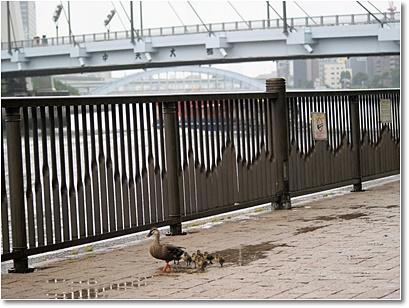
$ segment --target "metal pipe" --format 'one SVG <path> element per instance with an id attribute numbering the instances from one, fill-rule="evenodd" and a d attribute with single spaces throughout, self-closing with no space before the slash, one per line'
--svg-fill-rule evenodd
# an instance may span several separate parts
<path id="1" fill-rule="evenodd" d="M 133 1 L 130 1 L 130 15 L 131 31 L 131 43 L 133 44 L 135 43 L 134 32 L 134 24 L 133 7 Z"/>
<path id="2" fill-rule="evenodd" d="M 352 143 L 353 161 L 353 171 L 354 173 L 353 178 L 354 182 L 353 187 L 353 192 L 358 192 L 362 191 L 362 186 L 361 163 L 361 156 L 360 137 L 359 114 L 359 102 L 358 95 L 349 96 L 349 100 L 351 116 Z"/>
<path id="3" fill-rule="evenodd" d="M 71 25 L 70 8 L 70 1 L 66 1 L 68 2 L 68 19 L 69 35 L 69 41 L 71 44 L 72 40 L 72 36 Z"/>
<path id="4" fill-rule="evenodd" d="M 143 21 L 142 6 L 142 1 L 139 2 L 140 14 L 140 31 L 142 37 L 143 35 Z"/>
<path id="5" fill-rule="evenodd" d="M 170 219 L 174 220 L 173 224 L 170 225 L 170 235 L 175 235 L 182 234 L 181 215 L 180 207 L 181 201 L 179 193 L 179 179 L 178 172 L 180 164 L 180 148 L 178 132 L 177 102 L 171 103 L 162 103 L 165 138 L 166 168 L 166 172 L 170 186 L 169 189 L 169 203 L 164 206 L 169 206 L 169 213 Z"/>
<path id="6" fill-rule="evenodd" d="M 12 53 L 11 40 L 11 23 L 10 12 L 9 1 L 7 1 L 7 26 L 8 44 L 8 52 L 11 56 Z"/>
<path id="7" fill-rule="evenodd" d="M 288 167 L 289 156 L 288 129 L 287 117 L 288 107 L 286 97 L 286 84 L 284 78 L 274 78 L 266 80 L 266 92 L 270 93 L 275 92 L 279 94 L 275 101 L 269 100 L 272 108 L 272 121 L 269 128 L 270 132 L 269 135 L 272 138 L 271 143 L 273 147 L 274 158 L 276 162 L 276 173 L 277 177 L 276 186 L 274 190 L 276 193 L 272 204 L 273 208 L 278 209 L 284 208 L 289 209 L 291 208 L 291 204 L 289 192 L 289 184 Z"/>
<path id="8" fill-rule="evenodd" d="M 286 1 L 283 1 L 283 33 L 286 35 L 288 35 L 288 27 L 287 23 L 286 6 Z"/>
<path id="9" fill-rule="evenodd" d="M 12 233 L 13 253 L 21 254 L 18 257 L 14 258 L 14 268 L 9 272 L 24 273 L 31 271 L 28 267 L 28 259 L 26 254 L 27 246 L 26 223 L 25 216 L 23 178 L 22 156 L 21 137 L 21 123 L 20 108 L 16 107 L 6 108 L 6 116 L 7 146 L 8 162 L 9 180 Z"/>
<path id="10" fill-rule="evenodd" d="M 269 1 L 266 1 L 267 5 L 267 27 L 270 28 L 270 6 Z"/>

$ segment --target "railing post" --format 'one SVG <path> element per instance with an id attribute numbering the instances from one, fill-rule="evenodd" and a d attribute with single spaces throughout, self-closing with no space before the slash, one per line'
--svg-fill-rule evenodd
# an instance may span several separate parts
<path id="1" fill-rule="evenodd" d="M 358 192 L 362 191 L 361 162 L 360 137 L 359 114 L 359 100 L 357 95 L 349 96 L 350 107 L 351 113 L 351 125 L 352 141 L 353 163 L 353 167 L 352 165 L 353 171 L 353 192 Z"/>
<path id="2" fill-rule="evenodd" d="M 26 254 L 27 246 L 26 224 L 25 219 L 24 197 L 23 178 L 22 156 L 21 133 L 21 123 L 20 108 L 6 108 L 6 115 L 5 119 L 6 123 L 7 139 L 8 168 L 9 176 L 10 201 L 11 217 L 12 231 L 13 253 L 18 253 L 17 257 L 13 259 L 14 267 L 8 272 L 21 273 L 26 273 L 32 271 L 28 266 L 28 259 Z"/>
<path id="3" fill-rule="evenodd" d="M 180 147 L 178 133 L 178 126 L 177 105 L 176 101 L 171 103 L 163 103 L 162 105 L 164 126 L 165 144 L 166 172 L 168 177 L 169 189 L 169 203 L 165 206 L 169 206 L 169 215 L 171 219 L 176 222 L 170 225 L 170 235 L 178 235 L 182 234 L 181 215 L 181 199 L 179 193 L 178 166 L 180 166 Z"/>
<path id="4" fill-rule="evenodd" d="M 288 135 L 288 125 L 287 121 L 288 117 L 288 108 L 286 100 L 286 86 L 284 78 L 274 78 L 266 80 L 266 92 L 274 92 L 278 93 L 278 97 L 272 106 L 272 137 L 273 151 L 276 168 L 276 173 L 277 177 L 276 182 L 276 194 L 272 204 L 273 208 L 278 209 L 284 208 L 289 210 L 291 207 L 291 202 L 289 192 L 288 163 L 289 148 Z"/>

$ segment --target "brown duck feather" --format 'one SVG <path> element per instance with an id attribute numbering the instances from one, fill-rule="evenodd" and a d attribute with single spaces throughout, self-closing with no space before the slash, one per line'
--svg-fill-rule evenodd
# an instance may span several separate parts
<path id="1" fill-rule="evenodd" d="M 180 259 L 184 252 L 183 249 L 184 247 L 172 245 L 170 244 L 161 244 L 160 241 L 160 235 L 159 231 L 156 230 L 156 232 L 152 232 L 155 236 L 155 238 L 151 245 L 149 249 L 149 251 L 152 257 L 169 262 L 173 260 L 180 260 Z"/>

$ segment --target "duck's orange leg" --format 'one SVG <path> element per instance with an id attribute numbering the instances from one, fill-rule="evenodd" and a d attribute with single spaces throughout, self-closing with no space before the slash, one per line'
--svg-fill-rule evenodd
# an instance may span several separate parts
<path id="1" fill-rule="evenodd" d="M 166 272 L 167 268 L 171 269 L 171 264 L 170 266 L 169 262 L 166 262 L 166 264 L 161 270 L 162 272 Z"/>

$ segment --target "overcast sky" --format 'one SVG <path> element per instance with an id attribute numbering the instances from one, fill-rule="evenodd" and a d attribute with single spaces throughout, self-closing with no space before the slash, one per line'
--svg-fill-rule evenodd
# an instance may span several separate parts
<path id="1" fill-rule="evenodd" d="M 86 33 L 95 33 L 107 31 L 103 23 L 106 16 L 112 9 L 117 9 L 117 14 L 112 20 L 109 26 L 111 31 L 122 31 L 131 27 L 124 10 L 124 8 L 129 16 L 129 1 L 70 1 L 72 31 L 74 35 Z M 236 21 L 242 20 L 239 14 L 246 20 L 255 20 L 266 19 L 267 14 L 266 1 L 231 1 L 231 3 L 238 12 L 232 8 L 228 1 L 190 1 L 195 9 L 205 23 Z M 200 21 L 186 1 L 142 1 L 143 17 L 143 28 L 174 26 L 182 25 L 180 18 L 185 25 L 201 23 Z M 353 14 L 367 13 L 356 1 L 287 1 L 287 17 L 294 17 L 306 16 L 304 12 L 299 8 L 297 4 L 311 16 Z M 37 34 L 52 37 L 56 35 L 55 26 L 52 18 L 56 5 L 62 3 L 67 12 L 67 1 L 36 1 L 37 23 Z M 236 71 L 252 76 L 271 71 L 276 66 L 270 63 L 259 63 L 231 64 L 227 66 Z M 370 3 L 383 12 L 389 7 L 388 1 L 360 1 L 370 10 L 376 13 L 376 9 Z M 68 24 L 63 12 L 58 22 L 59 26 L 59 35 L 68 35 Z M 134 1 L 135 29 L 140 27 L 139 1 Z M 269 1 L 273 8 L 282 16 L 282 1 Z M 271 18 L 278 18 L 274 11 L 270 9 Z M 395 5 L 400 12 L 400 2 L 394 1 Z M 178 18 L 172 8 L 177 12 Z"/>

